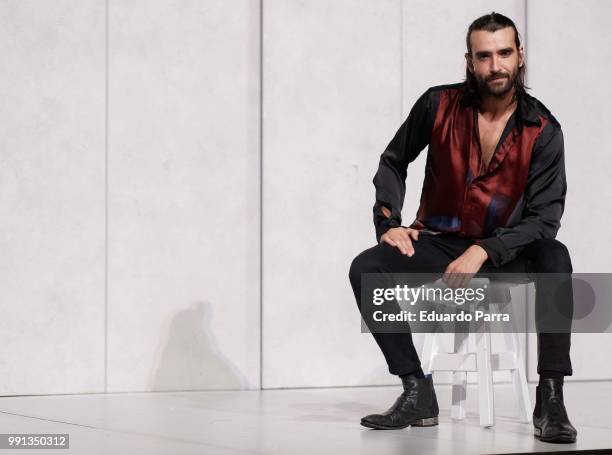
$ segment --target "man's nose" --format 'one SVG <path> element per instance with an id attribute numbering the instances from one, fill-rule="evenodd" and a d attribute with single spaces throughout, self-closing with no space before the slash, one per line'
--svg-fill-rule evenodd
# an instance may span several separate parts
<path id="1" fill-rule="evenodd" d="M 494 55 L 491 59 L 491 65 L 490 69 L 492 73 L 498 73 L 500 68 L 498 57 Z"/>

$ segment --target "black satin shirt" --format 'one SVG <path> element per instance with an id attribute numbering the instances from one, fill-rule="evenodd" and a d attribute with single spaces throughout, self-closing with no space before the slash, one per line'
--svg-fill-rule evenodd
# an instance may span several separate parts
<path id="1" fill-rule="evenodd" d="M 406 119 L 380 157 L 379 166 L 373 180 L 376 190 L 374 217 L 377 242 L 389 228 L 402 226 L 401 211 L 405 197 L 407 166 L 429 145 L 419 209 L 410 227 L 435 233 L 448 232 L 472 239 L 485 249 L 493 265 L 498 267 L 514 259 L 528 243 L 540 238 L 554 238 L 559 228 L 567 190 L 564 161 L 564 141 L 560 124 L 543 104 L 528 94 L 519 98 L 517 107 L 505 126 L 486 172 L 480 173 L 481 158 L 475 108 L 460 105 L 462 83 L 431 87 L 419 97 Z M 381 210 L 384 206 L 392 213 L 388 218 Z"/>

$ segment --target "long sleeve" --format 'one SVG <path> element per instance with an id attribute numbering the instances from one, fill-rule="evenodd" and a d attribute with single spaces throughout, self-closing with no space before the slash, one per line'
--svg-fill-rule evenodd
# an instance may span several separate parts
<path id="1" fill-rule="evenodd" d="M 525 202 L 521 220 L 512 227 L 503 227 L 495 229 L 491 237 L 484 239 L 476 240 L 477 244 L 484 248 L 494 266 L 498 267 L 516 258 L 523 250 L 526 245 L 535 240 L 543 238 L 555 238 L 561 224 L 560 220 L 563 214 L 567 189 L 564 159 L 564 143 L 562 129 L 557 123 L 550 122 L 542 132 L 534 147 L 530 169 L 524 196 Z"/>
<path id="2" fill-rule="evenodd" d="M 408 164 L 416 159 L 419 154 L 429 143 L 436 111 L 435 100 L 432 90 L 429 89 L 421 95 L 412 108 L 408 116 L 380 157 L 378 169 L 373 179 L 376 200 L 373 209 L 373 216 L 376 233 L 376 240 L 380 243 L 380 237 L 391 228 L 401 226 L 401 212 L 405 196 L 407 169 Z M 391 213 L 388 218 L 382 211 L 383 206 L 387 208 Z"/>

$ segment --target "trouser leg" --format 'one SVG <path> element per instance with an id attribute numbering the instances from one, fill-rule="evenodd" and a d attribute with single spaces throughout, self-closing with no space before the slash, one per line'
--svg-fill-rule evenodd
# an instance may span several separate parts
<path id="1" fill-rule="evenodd" d="M 362 252 L 352 261 L 349 273 L 349 278 L 358 307 L 361 311 L 361 273 L 442 273 L 450 262 L 463 253 L 471 243 L 468 239 L 453 238 L 446 236 L 435 236 L 421 233 L 418 240 L 412 242 L 416 253 L 411 257 L 403 255 L 397 248 L 383 242 Z M 373 331 L 372 334 L 387 362 L 390 373 L 397 375 L 403 375 L 415 372 L 420 368 L 420 361 L 414 345 L 411 333 L 377 333 Z"/>
<path id="2" fill-rule="evenodd" d="M 573 296 L 571 282 L 572 265 L 568 250 L 562 243 L 554 239 L 541 239 L 533 242 L 527 246 L 523 254 L 528 261 L 528 271 L 535 273 L 536 301 L 536 327 L 538 331 L 538 359 L 537 372 L 557 372 L 567 376 L 572 376 L 572 367 L 570 357 L 571 333 L 571 322 L 573 311 Z"/>

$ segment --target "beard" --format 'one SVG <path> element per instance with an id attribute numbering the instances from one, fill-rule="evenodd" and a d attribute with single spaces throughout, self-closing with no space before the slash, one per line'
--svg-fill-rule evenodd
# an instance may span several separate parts
<path id="1" fill-rule="evenodd" d="M 489 96 L 497 98 L 502 98 L 511 91 L 516 82 L 519 71 L 518 65 L 511 74 L 499 73 L 491 75 L 486 78 L 482 78 L 475 74 L 474 73 L 478 86 L 479 92 L 482 97 L 487 97 Z M 494 79 L 501 78 L 498 80 Z"/>

